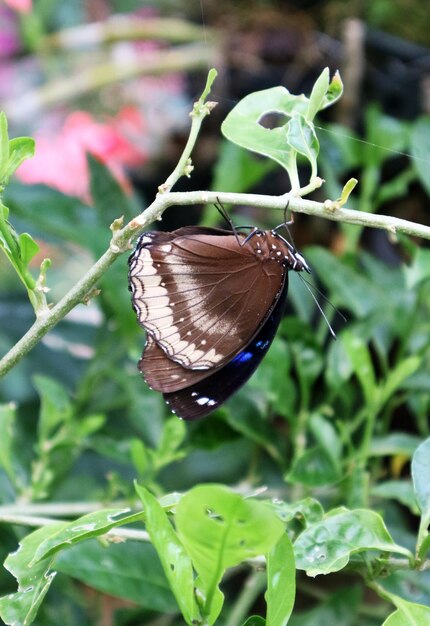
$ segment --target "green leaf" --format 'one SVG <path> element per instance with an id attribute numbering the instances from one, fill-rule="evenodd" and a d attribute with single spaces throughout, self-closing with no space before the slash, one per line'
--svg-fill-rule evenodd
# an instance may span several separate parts
<path id="1" fill-rule="evenodd" d="M 292 95 L 283 87 L 275 87 L 250 94 L 240 101 L 227 116 L 221 127 L 222 132 L 227 139 L 247 149 L 271 158 L 280 164 L 290 173 L 292 167 L 295 162 L 295 151 L 288 145 L 286 135 L 288 122 L 283 126 L 271 129 L 264 128 L 259 122 L 267 114 L 275 112 L 290 117 L 294 114 L 306 115 L 308 100 L 304 95 L 298 96 Z"/>
<path id="2" fill-rule="evenodd" d="M 21 256 L 22 263 L 27 266 L 33 257 L 38 253 L 40 249 L 38 245 L 31 236 L 27 233 L 21 233 L 18 238 L 20 248 Z"/>
<path id="3" fill-rule="evenodd" d="M 24 161 L 34 155 L 35 147 L 35 143 L 33 139 L 29 137 L 18 137 L 20 138 L 15 138 L 9 141 L 9 157 L 5 167 L 2 172 L 2 182 L 6 183 L 10 177 L 22 163 Z"/>
<path id="4" fill-rule="evenodd" d="M 421 519 L 417 542 L 417 551 L 421 559 L 424 555 L 424 549 L 427 549 L 428 541 L 423 545 L 428 535 L 427 530 L 430 523 L 430 438 L 419 445 L 412 458 L 411 469 L 414 490 L 418 506 L 421 513 Z"/>
<path id="5" fill-rule="evenodd" d="M 308 109 L 306 113 L 306 120 L 312 122 L 318 112 L 323 106 L 324 100 L 329 87 L 329 69 L 327 66 L 321 73 L 314 85 L 311 94 L 309 98 L 309 102 Z"/>
<path id="6" fill-rule="evenodd" d="M 168 519 L 167 515 L 154 496 L 141 486 L 136 485 L 136 490 L 144 506 L 146 528 L 160 559 L 164 571 L 185 621 L 189 624 L 202 620 L 194 595 L 194 581 L 192 565 L 190 558 Z"/>
<path id="7" fill-rule="evenodd" d="M 308 526 L 322 519 L 324 512 L 322 505 L 316 500 L 311 497 L 291 503 L 284 503 L 286 502 L 276 500 L 271 503 L 282 521 L 288 522 L 296 518 L 305 526 Z"/>
<path id="8" fill-rule="evenodd" d="M 408 265 L 403 265 L 402 268 L 406 281 L 406 287 L 410 290 L 415 289 L 421 282 L 430 279 L 430 250 L 418 247 L 416 247 L 414 251 L 412 264 Z"/>
<path id="9" fill-rule="evenodd" d="M 307 159 L 311 165 L 311 179 L 317 175 L 317 158 L 319 151 L 319 143 L 315 131 L 313 123 L 308 121 L 301 115 L 293 115 L 290 121 L 287 125 L 287 141 L 289 146 L 293 147 L 296 151 Z"/>
<path id="10" fill-rule="evenodd" d="M 340 469 L 338 463 L 334 461 L 332 455 L 320 446 L 316 446 L 304 452 L 299 458 L 295 460 L 291 469 L 285 476 L 285 480 L 291 483 L 299 483 L 311 487 L 315 487 L 332 484 L 338 481 L 341 477 Z"/>
<path id="11" fill-rule="evenodd" d="M 393 499 L 408 507 L 414 515 L 418 515 L 419 513 L 412 485 L 409 480 L 388 480 L 375 485 L 371 490 L 371 495 L 374 496 L 386 499 Z"/>
<path id="12" fill-rule="evenodd" d="M 104 545 L 98 540 L 88 540 L 83 543 L 77 544 L 58 554 L 55 560 L 55 569 L 62 573 L 66 574 L 99 591 L 134 603 L 148 610 L 170 613 L 177 612 L 177 604 L 173 596 L 154 547 L 150 543 L 131 541 Z"/>
<path id="13" fill-rule="evenodd" d="M 341 261 L 328 251 L 320 247 L 311 247 L 306 249 L 305 254 L 308 261 L 330 293 L 330 298 L 334 305 L 351 311 L 360 318 L 365 317 L 371 312 L 380 308 L 385 305 L 384 294 L 379 289 L 360 272 L 353 269 Z"/>
<path id="14" fill-rule="evenodd" d="M 267 578 L 268 584 L 265 596 L 267 607 L 266 626 L 286 626 L 291 615 L 294 605 L 296 589 L 295 574 L 296 572 L 293 547 L 287 534 L 284 534 L 272 549 L 267 556 Z"/>
<path id="15" fill-rule="evenodd" d="M 399 608 L 385 620 L 382 626 L 425 626 L 430 624 L 430 608 L 422 605 L 409 602 L 396 597 L 396 604 Z"/>
<path id="16" fill-rule="evenodd" d="M 319 605 L 312 609 L 299 612 L 295 611 L 290 621 L 292 626 L 357 626 L 357 617 L 362 599 L 362 593 L 359 585 L 336 588 L 335 593 L 324 599 Z M 364 623 L 361 620 L 360 626 Z"/>
<path id="17" fill-rule="evenodd" d="M 367 143 L 363 143 L 363 164 L 369 167 L 374 167 L 379 168 L 387 160 L 393 158 L 393 153 L 407 150 L 409 132 L 407 124 L 392 117 L 382 114 L 376 106 L 370 106 L 366 112 L 366 137 Z"/>
<path id="18" fill-rule="evenodd" d="M 405 555 L 410 559 L 412 555 L 407 549 L 394 543 L 380 515 L 372 511 L 364 509 L 358 509 L 350 511 L 346 509 L 338 509 L 328 514 L 321 520 L 303 531 L 296 540 L 294 547 L 297 568 L 305 570 L 308 576 L 315 576 L 321 574 L 326 574 L 343 569 L 349 562 L 351 555 L 362 551 L 371 550 L 399 553 Z"/>
<path id="19" fill-rule="evenodd" d="M 193 564 L 206 590 L 206 599 L 205 612 L 209 612 L 213 596 L 226 568 L 237 565 L 246 559 L 265 554 L 273 547 L 284 531 L 284 527 L 274 511 L 266 503 L 244 498 L 221 485 L 198 485 L 183 496 L 177 507 L 175 520 L 179 536 L 192 560 Z"/>
<path id="20" fill-rule="evenodd" d="M 414 356 L 410 356 L 399 362 L 398 362 L 394 368 L 390 370 L 388 375 L 382 386 L 380 402 L 383 404 L 389 400 L 394 394 L 413 373 L 415 373 L 422 363 L 422 357 Z"/>
<path id="21" fill-rule="evenodd" d="M 185 451 L 177 452 L 186 437 L 187 432 L 185 423 L 175 417 L 173 417 L 165 421 L 160 440 L 158 443 L 156 453 L 154 456 L 155 467 L 160 468 L 184 456 Z"/>
<path id="22" fill-rule="evenodd" d="M 46 558 L 65 548 L 81 541 L 107 533 L 110 529 L 142 519 L 143 513 L 138 513 L 130 514 L 129 509 L 123 509 L 113 508 L 96 511 L 83 516 L 69 523 L 65 523 L 57 533 L 51 535 L 39 545 L 34 555 L 33 561 L 36 562 Z"/>
<path id="23" fill-rule="evenodd" d="M 43 527 L 29 534 L 20 542 L 18 550 L 7 557 L 4 566 L 18 581 L 18 592 L 0 598 L 0 616 L 7 625 L 20 626 L 26 626 L 32 623 L 56 573 L 51 571 L 52 559 L 46 559 L 30 566 L 34 559 L 34 555 L 39 545 L 62 528 L 65 523 L 57 522 Z"/>
<path id="24" fill-rule="evenodd" d="M 361 386 L 367 407 L 371 410 L 375 410 L 379 399 L 379 391 L 376 380 L 375 374 L 369 349 L 365 343 L 359 335 L 347 331 L 342 333 L 341 340 L 343 344 L 351 362 L 353 370 L 358 379 Z"/>
<path id="25" fill-rule="evenodd" d="M 133 217 L 133 206 L 129 196 L 127 196 L 118 181 L 104 163 L 90 153 L 86 153 L 90 176 L 90 189 L 91 195 L 94 205 L 98 212 L 99 218 L 105 224 L 111 222 L 120 215 L 125 215 L 126 219 Z"/>
<path id="26" fill-rule="evenodd" d="M 414 489 L 418 505 L 423 516 L 430 519 L 430 438 L 420 444 L 413 455 L 411 468 Z"/>
<path id="27" fill-rule="evenodd" d="M 244 626 L 265 626 L 266 624 L 266 620 L 260 616 L 250 616 L 243 625 Z"/>
<path id="28" fill-rule="evenodd" d="M 12 446 L 13 438 L 12 431 L 16 415 L 16 406 L 12 403 L 0 405 L 0 465 L 4 470 L 13 484 L 15 483 L 15 473 L 12 458 Z"/>
<path id="29" fill-rule="evenodd" d="M 214 171 L 214 179 L 211 185 L 211 189 L 238 193 L 246 191 L 261 181 L 264 176 L 269 172 L 273 170 L 274 162 L 256 158 L 253 154 L 229 141 L 222 141 L 219 156 Z M 218 219 L 220 213 L 216 212 Z"/>
<path id="30" fill-rule="evenodd" d="M 72 412 L 72 406 L 67 393 L 63 387 L 55 381 L 45 376 L 37 375 L 33 377 L 33 383 L 40 397 L 41 402 L 38 428 L 40 441 L 45 441 L 52 437 L 58 427 L 70 419 Z"/>
<path id="31" fill-rule="evenodd" d="M 413 455 L 417 447 L 421 442 L 421 437 L 400 432 L 393 432 L 381 437 L 376 437 L 372 440 L 370 452 L 371 456 L 388 456 L 403 455 L 409 458 Z"/>
<path id="32" fill-rule="evenodd" d="M 413 165 L 417 173 L 421 183 L 429 196 L 430 196 L 430 181 L 428 173 L 428 163 L 430 159 L 430 116 L 422 117 L 415 121 L 412 127 L 410 142 L 410 149 L 413 159 Z"/>

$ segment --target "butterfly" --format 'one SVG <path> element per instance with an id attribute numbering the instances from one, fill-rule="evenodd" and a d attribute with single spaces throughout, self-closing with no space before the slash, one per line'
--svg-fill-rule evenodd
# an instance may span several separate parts
<path id="1" fill-rule="evenodd" d="M 142 234 L 129 260 L 129 287 L 138 321 L 147 333 L 146 344 L 138 367 L 149 387 L 162 393 L 172 412 L 187 420 L 202 418 L 219 407 L 249 379 L 269 349 L 283 315 L 288 287 L 288 271 L 311 272 L 305 259 L 279 232 L 281 225 L 271 230 L 253 229 L 247 234 L 235 228 L 231 230 L 193 226 L 182 227 L 172 232 L 149 231 Z"/>

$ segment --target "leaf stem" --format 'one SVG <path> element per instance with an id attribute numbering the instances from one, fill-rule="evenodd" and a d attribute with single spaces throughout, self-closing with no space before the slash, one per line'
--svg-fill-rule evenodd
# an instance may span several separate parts
<path id="1" fill-rule="evenodd" d="M 224 626 L 236 626 L 243 623 L 250 609 L 259 595 L 265 590 L 267 583 L 265 571 L 254 571 L 247 579 L 229 615 L 224 624 Z"/>

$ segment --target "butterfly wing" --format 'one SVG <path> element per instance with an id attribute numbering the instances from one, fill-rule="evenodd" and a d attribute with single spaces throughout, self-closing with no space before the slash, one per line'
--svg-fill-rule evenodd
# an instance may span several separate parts
<path id="1" fill-rule="evenodd" d="M 133 304 L 140 323 L 169 358 L 183 367 L 195 370 L 207 370 L 227 363 L 246 345 L 251 341 L 273 308 L 279 296 L 285 276 L 285 268 L 273 259 L 262 260 L 248 244 L 242 245 L 244 236 L 209 228 L 190 227 L 169 233 L 145 233 L 130 260 L 129 284 L 133 295 Z"/>
<path id="2" fill-rule="evenodd" d="M 171 410 L 180 417 L 187 420 L 192 420 L 204 417 L 216 409 L 241 387 L 250 377 L 258 366 L 270 347 L 282 317 L 288 286 L 288 276 L 286 272 L 284 285 L 280 296 L 273 310 L 257 334 L 248 345 L 244 348 L 228 363 L 203 379 L 197 380 L 190 386 L 176 391 L 164 393 L 164 397 Z M 169 359 L 164 355 L 165 365 L 169 369 Z M 200 372 L 189 372 L 194 375 Z"/>

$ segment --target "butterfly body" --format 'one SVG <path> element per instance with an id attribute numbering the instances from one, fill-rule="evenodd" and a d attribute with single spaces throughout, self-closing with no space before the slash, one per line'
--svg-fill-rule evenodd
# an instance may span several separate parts
<path id="1" fill-rule="evenodd" d="M 132 293 L 132 302 L 139 322 L 147 332 L 147 341 L 139 366 L 149 387 L 162 393 L 173 412 L 186 419 L 195 419 L 207 415 L 234 393 L 250 376 L 264 357 L 273 339 L 282 316 L 288 285 L 288 271 L 310 271 L 305 260 L 276 230 L 268 231 L 255 230 L 248 234 L 204 227 L 185 227 L 169 233 L 147 232 L 141 236 L 129 261 L 129 287 Z"/>

